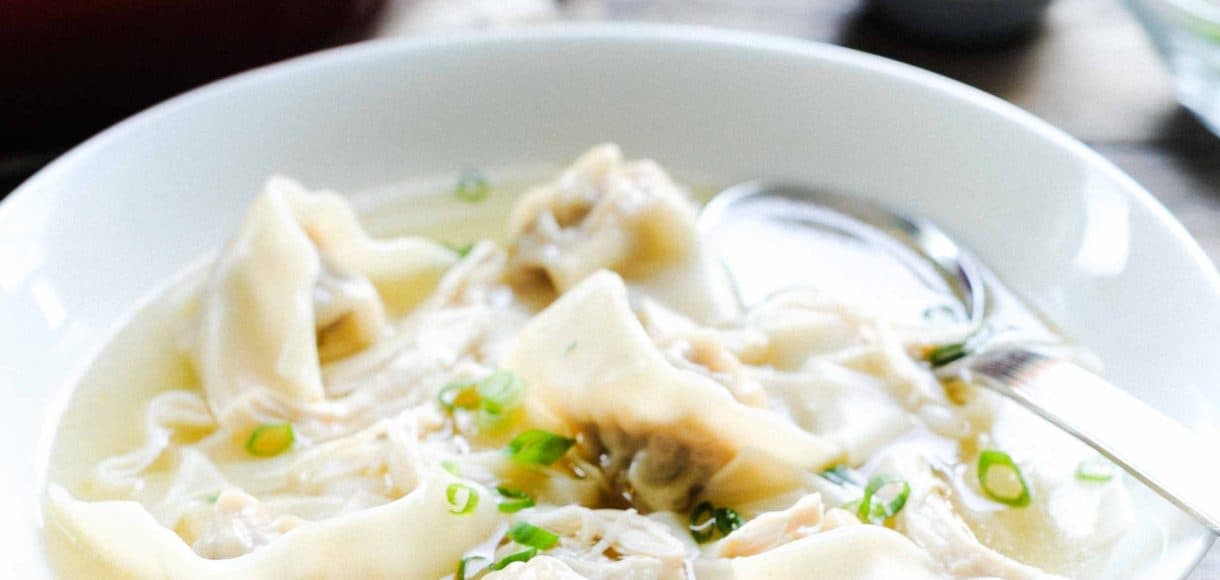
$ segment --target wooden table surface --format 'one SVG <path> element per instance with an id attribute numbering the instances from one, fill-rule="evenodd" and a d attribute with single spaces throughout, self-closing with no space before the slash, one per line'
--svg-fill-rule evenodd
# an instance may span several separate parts
<path id="1" fill-rule="evenodd" d="M 990 49 L 938 48 L 907 40 L 890 27 L 862 15 L 860 0 L 565 0 L 556 4 L 548 0 L 396 0 L 381 30 L 382 35 L 406 34 L 423 28 L 518 25 L 537 20 L 621 20 L 689 23 L 779 34 L 839 44 L 893 58 L 949 76 L 1011 101 L 1090 145 L 1149 189 L 1194 235 L 1214 262 L 1220 259 L 1220 141 L 1175 103 L 1169 76 L 1137 24 L 1118 0 L 1055 0 L 1043 26 L 1023 42 Z M 14 186 L 46 156 L 38 154 L 20 159 L 0 159 L 0 197 Z M 1220 544 L 1189 578 L 1196 580 L 1220 578 Z"/>

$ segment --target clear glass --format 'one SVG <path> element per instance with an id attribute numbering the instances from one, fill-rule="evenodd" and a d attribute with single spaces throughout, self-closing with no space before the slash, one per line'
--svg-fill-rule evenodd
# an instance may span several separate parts
<path id="1" fill-rule="evenodd" d="M 1180 102 L 1194 113 L 1216 134 L 1220 136 L 1220 0 L 1128 0 L 1129 5 L 1142 23 L 1172 72 Z"/>

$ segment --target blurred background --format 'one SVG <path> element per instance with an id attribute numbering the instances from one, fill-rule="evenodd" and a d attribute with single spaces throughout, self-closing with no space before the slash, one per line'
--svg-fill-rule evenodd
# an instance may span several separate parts
<path id="1" fill-rule="evenodd" d="M 1056 125 L 1095 148 L 1154 192 L 1203 244 L 1213 260 L 1220 259 L 1220 142 L 1199 118 L 1219 118 L 1220 70 L 1220 4 L 1214 0 L 767 0 L 259 0 L 0 0 L 0 197 L 54 157 L 121 118 L 195 86 L 238 71 L 318 49 L 368 38 L 439 34 L 468 29 L 497 29 L 572 21 L 636 21 L 689 23 L 780 34 L 844 45 L 927 68 L 1002 97 Z M 1201 113 L 1192 115 L 1179 101 Z"/>

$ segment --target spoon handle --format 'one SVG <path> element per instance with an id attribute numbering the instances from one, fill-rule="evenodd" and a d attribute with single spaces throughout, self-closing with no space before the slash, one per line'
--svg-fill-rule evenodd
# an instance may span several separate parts
<path id="1" fill-rule="evenodd" d="M 1197 434 L 1096 375 L 1072 363 L 1019 348 L 1006 348 L 982 353 L 964 361 L 966 372 L 980 384 L 1011 398 L 1094 448 L 1216 533 L 1220 533 L 1220 473 L 1215 460 L 1217 451 Z"/>

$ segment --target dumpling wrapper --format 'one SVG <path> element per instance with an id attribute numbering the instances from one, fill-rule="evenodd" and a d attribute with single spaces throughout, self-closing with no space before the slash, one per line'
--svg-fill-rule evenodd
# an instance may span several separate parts
<path id="1" fill-rule="evenodd" d="M 529 189 L 514 206 L 509 218 L 509 230 L 516 262 L 528 269 L 539 268 L 561 294 L 603 268 L 619 273 L 633 288 L 703 323 L 730 320 L 737 315 L 738 305 L 726 275 L 711 253 L 699 243 L 697 206 L 657 163 L 650 160 L 626 161 L 618 145 L 608 144 L 592 147 L 551 182 Z"/>
<path id="2" fill-rule="evenodd" d="M 777 372 L 771 369 L 753 369 L 750 376 L 763 385 L 772 397 L 783 402 L 786 411 L 798 425 L 840 444 L 846 452 L 848 465 L 860 465 L 886 444 L 913 427 L 912 421 L 901 406 L 890 396 L 884 384 L 874 377 L 826 361 L 818 361 L 803 370 L 794 372 Z"/>
<path id="3" fill-rule="evenodd" d="M 604 271 L 591 275 L 526 324 L 504 365 L 520 375 L 528 386 L 527 411 L 531 423 L 570 433 L 588 426 L 619 430 L 633 435 L 664 434 L 682 440 L 693 447 L 715 446 L 731 459 L 752 458 L 755 468 L 734 469 L 741 479 L 764 478 L 779 464 L 806 471 L 821 470 L 841 460 L 842 450 L 835 444 L 806 432 L 771 411 L 742 405 L 722 386 L 711 379 L 671 365 L 652 342 L 629 306 L 627 290 L 619 275 Z M 737 488 L 767 488 L 766 481 L 738 481 Z"/>
<path id="4" fill-rule="evenodd" d="M 249 209 L 239 229 L 221 253 L 204 288 L 193 350 L 194 362 L 213 414 L 222 419 L 237 399 L 254 389 L 267 389 L 296 402 L 317 402 L 325 397 L 319 364 L 318 337 L 315 316 L 315 294 L 325 259 L 328 266 L 369 280 L 380 293 L 371 300 L 389 300 L 401 308 L 422 299 L 457 256 L 438 244 L 418 237 L 383 241 L 370 239 L 361 229 L 353 211 L 337 193 L 310 193 L 291 180 L 273 177 Z M 384 323 L 385 313 L 382 303 L 357 305 L 361 320 L 374 327 Z M 362 334 L 375 334 L 381 328 L 368 328 Z"/>
<path id="5" fill-rule="evenodd" d="M 848 580 L 928 580 L 944 578 L 927 554 L 902 535 L 887 528 L 873 525 L 857 525 L 833 529 L 791 542 L 757 555 L 731 559 L 731 569 L 736 580 L 786 579 L 790 578 Z"/>
<path id="6" fill-rule="evenodd" d="M 48 491 L 48 514 L 82 549 L 92 552 L 116 570 L 137 578 L 149 578 L 254 580 L 292 578 L 436 579 L 452 572 L 466 549 L 492 537 L 503 521 L 490 492 L 468 481 L 461 482 L 479 491 L 482 500 L 471 513 L 459 516 L 449 512 L 445 487 L 459 480 L 436 468 L 419 488 L 394 502 L 303 526 L 246 555 L 226 560 L 209 560 L 196 555 L 175 533 L 159 524 L 141 505 L 133 501 L 83 502 L 56 485 Z"/>

